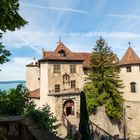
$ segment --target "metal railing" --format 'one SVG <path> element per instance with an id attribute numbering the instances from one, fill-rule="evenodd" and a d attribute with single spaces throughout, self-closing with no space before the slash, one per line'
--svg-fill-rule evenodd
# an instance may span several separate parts
<path id="1" fill-rule="evenodd" d="M 90 124 L 90 128 L 91 134 L 95 134 L 93 135 L 97 134 L 95 135 L 103 136 L 107 137 L 108 140 L 115 140 L 115 137 L 111 134 L 102 128 L 98 126 L 98 125 L 93 122 L 89 120 Z"/>

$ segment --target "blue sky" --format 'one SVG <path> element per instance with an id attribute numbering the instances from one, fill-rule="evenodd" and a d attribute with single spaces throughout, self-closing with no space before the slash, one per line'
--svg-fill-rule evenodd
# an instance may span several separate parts
<path id="1" fill-rule="evenodd" d="M 114 52 L 117 54 L 120 59 L 123 55 L 128 47 L 128 42 L 130 41 L 132 46 L 139 56 L 140 54 L 140 7 L 139 9 L 140 1 L 138 0 L 20 0 L 20 13 L 29 23 L 22 28 L 14 32 L 8 32 L 3 35 L 2 41 L 6 48 L 11 51 L 12 55 L 9 62 L 1 66 L 2 71 L 0 73 L 0 80 L 25 80 L 26 76 L 25 69 L 26 71 L 25 65 L 31 62 L 34 57 L 38 58 L 42 57 L 41 56 L 42 47 L 46 50 L 53 51 L 60 36 L 63 43 L 69 48 L 73 51 L 87 52 L 91 52 L 94 46 L 97 39 L 101 36 L 105 39 Z"/>

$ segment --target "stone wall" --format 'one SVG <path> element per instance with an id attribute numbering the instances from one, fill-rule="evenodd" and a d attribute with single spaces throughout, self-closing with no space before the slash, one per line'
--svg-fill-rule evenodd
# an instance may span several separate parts
<path id="1" fill-rule="evenodd" d="M 90 118 L 91 122 L 92 122 L 107 132 L 114 136 L 114 135 L 118 135 L 118 133 L 121 137 L 121 131 L 118 125 L 117 124 L 113 124 L 108 117 L 105 112 L 105 108 L 102 106 L 100 107 L 99 108 L 98 106 L 97 111 L 95 115 L 94 114 L 90 116 Z"/>
<path id="2" fill-rule="evenodd" d="M 138 139 L 136 140 L 140 139 L 140 102 L 137 102 L 125 101 L 125 114 L 126 128 L 127 136 L 131 137 L 129 138 L 132 139 Z"/>
<path id="3" fill-rule="evenodd" d="M 55 83 L 56 84 L 60 84 L 60 89 L 61 91 L 66 90 L 71 88 L 70 85 L 71 84 L 64 85 L 63 82 L 63 76 L 65 73 L 69 75 L 70 76 L 70 80 L 76 80 L 76 88 L 81 89 L 83 88 L 84 81 L 84 77 L 83 66 L 81 62 L 59 62 L 61 61 L 57 62 L 57 61 L 55 62 L 48 62 L 48 79 L 49 81 L 48 85 L 49 89 L 50 92 L 54 92 Z M 53 70 L 54 70 L 54 64 L 60 64 L 61 69 L 61 73 L 55 74 Z M 76 66 L 76 73 L 70 73 L 70 64 L 75 64 Z"/>
<path id="4" fill-rule="evenodd" d="M 72 96 L 69 95 L 65 96 L 58 97 L 56 98 L 55 96 L 56 101 L 55 104 L 55 114 L 58 120 L 62 120 L 63 110 L 63 106 L 64 102 L 70 99 L 73 101 L 74 101 L 74 116 L 76 116 L 78 111 L 79 111 L 80 105 L 79 104 L 80 96 L 78 95 L 74 95 Z"/>

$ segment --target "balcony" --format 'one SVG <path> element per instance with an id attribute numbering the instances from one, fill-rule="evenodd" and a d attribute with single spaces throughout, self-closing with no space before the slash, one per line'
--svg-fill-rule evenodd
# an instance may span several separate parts
<path id="1" fill-rule="evenodd" d="M 52 96 L 59 96 L 72 95 L 79 95 L 80 93 L 80 89 L 78 88 L 68 88 L 70 89 L 65 89 L 58 91 L 60 92 L 55 92 L 55 90 L 49 90 L 49 94 L 47 95 Z"/>

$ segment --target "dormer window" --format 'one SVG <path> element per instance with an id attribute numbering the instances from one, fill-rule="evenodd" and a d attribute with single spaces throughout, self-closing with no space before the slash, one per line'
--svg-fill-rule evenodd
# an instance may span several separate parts
<path id="1" fill-rule="evenodd" d="M 65 57 L 66 55 L 64 50 L 63 50 L 59 51 L 60 58 L 61 57 Z"/>
<path id="2" fill-rule="evenodd" d="M 131 72 L 131 66 L 126 66 L 126 72 Z"/>

